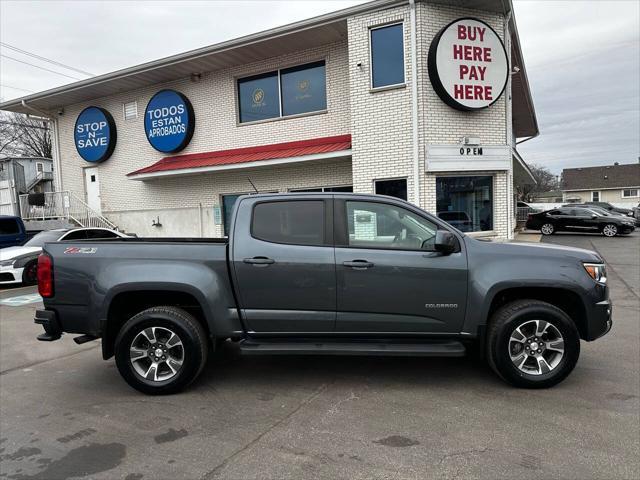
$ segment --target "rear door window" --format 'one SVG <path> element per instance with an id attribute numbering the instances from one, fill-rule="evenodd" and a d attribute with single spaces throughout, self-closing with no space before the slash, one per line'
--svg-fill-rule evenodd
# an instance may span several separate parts
<path id="1" fill-rule="evenodd" d="M 324 200 L 306 200 L 304 201 L 280 201 L 259 203 L 254 207 L 251 231 L 253 237 L 265 241 L 277 243 L 297 245 L 325 245 L 325 227 Z"/>

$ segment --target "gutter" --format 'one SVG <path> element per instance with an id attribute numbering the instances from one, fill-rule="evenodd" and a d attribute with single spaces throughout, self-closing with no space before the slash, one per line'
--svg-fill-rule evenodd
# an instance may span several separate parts
<path id="1" fill-rule="evenodd" d="M 416 6 L 415 0 L 409 0 L 410 10 L 411 36 L 411 65 L 412 79 L 411 84 L 412 106 L 412 137 L 413 169 L 414 189 L 413 187 L 414 200 L 414 204 L 419 207 L 420 205 L 420 178 L 419 171 L 420 161 L 419 157 L 418 106 L 418 84 L 417 31 Z"/>
<path id="2" fill-rule="evenodd" d="M 23 108 L 33 111 L 41 117 L 48 120 L 52 127 L 52 135 L 53 147 L 52 151 L 54 176 L 54 191 L 62 191 L 62 181 L 60 163 L 61 154 L 60 149 L 59 132 L 58 119 L 52 116 L 48 113 L 29 105 L 24 99 L 20 101 Z"/>

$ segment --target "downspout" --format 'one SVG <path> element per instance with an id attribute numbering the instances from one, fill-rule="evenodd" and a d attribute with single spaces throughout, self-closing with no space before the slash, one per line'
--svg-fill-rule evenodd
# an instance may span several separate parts
<path id="1" fill-rule="evenodd" d="M 410 41 L 411 45 L 411 68 L 412 80 L 411 84 L 412 104 L 412 141 L 413 153 L 414 203 L 416 206 L 420 206 L 420 184 L 419 171 L 420 161 L 419 157 L 418 106 L 418 70 L 417 47 L 417 29 L 416 6 L 415 0 L 409 0 L 410 10 L 411 37 Z"/>
<path id="2" fill-rule="evenodd" d="M 62 181 L 60 165 L 60 148 L 59 135 L 58 120 L 50 114 L 35 108 L 27 104 L 25 100 L 21 100 L 21 105 L 25 108 L 34 112 L 49 121 L 52 127 L 52 137 L 53 147 L 52 151 L 54 170 L 54 191 L 61 192 L 62 190 Z"/>
<path id="3" fill-rule="evenodd" d="M 509 25 L 513 12 L 509 4 L 509 9 L 504 18 L 503 31 L 504 42 L 506 43 L 508 73 L 507 80 L 506 113 L 505 117 L 506 123 L 506 143 L 509 147 L 510 162 L 511 168 L 510 175 L 507 176 L 507 180 L 510 184 L 507 189 L 507 238 L 512 240 L 515 224 L 515 218 L 516 214 L 515 203 L 515 189 L 514 158 L 514 150 L 515 148 L 513 134 L 512 90 L 512 74 L 513 67 L 511 59 L 512 55 L 511 51 L 512 47 Z"/>

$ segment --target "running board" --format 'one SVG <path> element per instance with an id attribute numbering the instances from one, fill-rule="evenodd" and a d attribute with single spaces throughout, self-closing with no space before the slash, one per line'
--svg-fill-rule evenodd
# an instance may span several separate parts
<path id="1" fill-rule="evenodd" d="M 422 356 L 445 357 L 457 357 L 464 356 L 466 352 L 465 346 L 461 342 L 455 341 L 432 341 L 428 343 L 386 343 L 364 342 L 303 342 L 265 341 L 260 343 L 253 339 L 251 340 L 244 340 L 240 342 L 240 349 L 243 354 L 250 355 L 337 355 L 390 356 Z"/>

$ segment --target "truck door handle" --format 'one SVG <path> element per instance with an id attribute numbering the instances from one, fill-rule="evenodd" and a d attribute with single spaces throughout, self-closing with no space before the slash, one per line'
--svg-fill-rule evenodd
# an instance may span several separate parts
<path id="1" fill-rule="evenodd" d="M 275 263 L 275 260 L 272 259 L 267 257 L 261 256 L 255 256 L 257 257 L 249 258 L 245 258 L 244 257 L 243 262 L 247 264 L 266 266 Z"/>
<path id="2" fill-rule="evenodd" d="M 343 262 L 344 266 L 360 270 L 362 270 L 370 268 L 374 266 L 374 264 L 365 260 L 355 260 L 351 261 L 347 261 Z"/>

